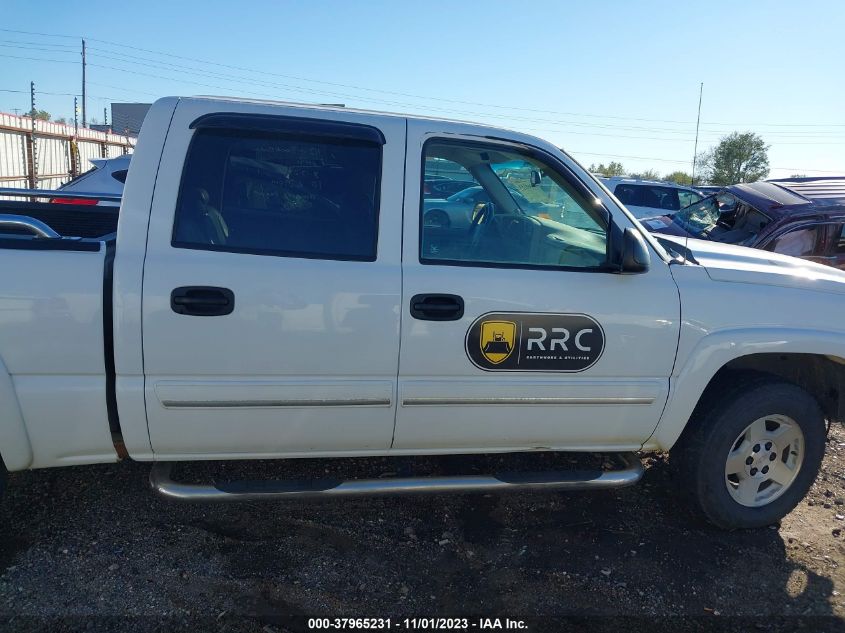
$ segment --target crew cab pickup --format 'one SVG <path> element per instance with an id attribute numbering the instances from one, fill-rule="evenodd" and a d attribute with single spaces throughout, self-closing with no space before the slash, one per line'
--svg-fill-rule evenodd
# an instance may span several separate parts
<path id="1" fill-rule="evenodd" d="M 765 526 L 791 511 L 818 474 L 829 421 L 841 420 L 845 375 L 845 273 L 791 257 L 709 242 L 657 242 L 604 186 L 556 146 L 529 135 L 467 123 L 326 107 L 213 98 L 163 98 L 148 113 L 127 176 L 115 233 L 92 237 L 63 234 L 22 210 L 0 220 L 0 455 L 9 470 L 115 462 L 125 457 L 154 463 L 150 479 L 157 492 L 179 499 L 242 499 L 448 491 L 599 488 L 633 484 L 644 470 L 635 452 L 669 451 L 691 505 L 720 527 Z M 170 464 L 181 461 L 352 457 L 527 452 L 601 452 L 617 467 L 591 470 L 335 481 L 183 482 L 171 476 Z M 470 210 L 467 223 L 425 223 L 424 183 L 434 176 L 472 183 L 487 195 Z M 72 204 L 82 219 L 93 207 Z"/>

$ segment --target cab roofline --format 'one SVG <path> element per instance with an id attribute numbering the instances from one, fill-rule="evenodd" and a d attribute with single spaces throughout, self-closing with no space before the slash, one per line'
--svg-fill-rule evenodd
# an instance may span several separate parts
<path id="1" fill-rule="evenodd" d="M 204 100 L 231 103 L 243 103 L 256 105 L 279 106 L 331 112 L 341 112 L 419 120 L 442 122 L 465 125 L 497 131 L 506 130 L 525 137 L 538 138 L 520 131 L 469 120 L 457 119 L 399 112 L 375 110 L 360 108 L 349 107 L 343 104 L 327 104 L 264 99 L 244 98 L 229 96 L 203 95 L 196 95 L 187 97 L 178 97 L 183 100 Z"/>

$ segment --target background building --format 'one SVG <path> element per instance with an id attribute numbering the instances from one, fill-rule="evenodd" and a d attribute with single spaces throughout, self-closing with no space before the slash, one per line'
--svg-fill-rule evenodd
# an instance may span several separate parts
<path id="1" fill-rule="evenodd" d="M 124 135 L 137 137 L 146 114 L 152 104 L 149 103 L 111 103 L 111 128 L 114 133 Z"/>

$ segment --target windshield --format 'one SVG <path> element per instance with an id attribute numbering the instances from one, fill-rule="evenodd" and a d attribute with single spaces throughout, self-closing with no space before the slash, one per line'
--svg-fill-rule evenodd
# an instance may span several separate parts
<path id="1" fill-rule="evenodd" d="M 688 232 L 699 235 L 708 232 L 718 223 L 722 214 L 736 209 L 737 200 L 733 195 L 726 192 L 722 192 L 718 194 L 712 195 L 681 209 L 670 216 L 673 222 Z"/>
<path id="2" fill-rule="evenodd" d="M 446 198 L 450 202 L 470 201 L 472 202 L 489 201 L 489 196 L 485 193 L 483 188 L 479 186 L 470 186 Z M 522 207 L 523 204 L 527 204 L 528 200 L 518 191 L 514 188 L 508 187 L 508 191 L 512 195 L 519 206 Z"/>

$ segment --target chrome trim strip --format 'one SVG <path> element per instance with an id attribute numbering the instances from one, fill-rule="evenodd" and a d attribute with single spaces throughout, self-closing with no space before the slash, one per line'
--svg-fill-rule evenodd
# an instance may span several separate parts
<path id="1" fill-rule="evenodd" d="M 0 188 L 0 197 L 12 196 L 16 197 L 45 198 L 56 197 L 70 199 L 94 199 L 106 201 L 113 201 L 120 202 L 122 198 L 122 194 L 111 194 L 88 192 L 35 189 L 10 188 Z"/>
<path id="2" fill-rule="evenodd" d="M 27 229 L 40 238 L 61 238 L 60 234 L 55 231 L 45 223 L 34 218 L 22 215 L 8 214 L 0 214 L 0 234 L 4 228 Z"/>
<path id="3" fill-rule="evenodd" d="M 161 496 L 174 500 L 199 502 L 269 500 L 290 498 L 353 497 L 361 496 L 459 492 L 499 492 L 533 490 L 586 490 L 619 488 L 635 484 L 643 477 L 644 467 L 635 453 L 622 453 L 618 455 L 623 467 L 614 470 L 526 473 L 519 474 L 442 476 L 387 479 L 366 479 L 342 481 L 330 480 L 306 480 L 243 482 L 208 484 L 193 484 L 174 481 L 171 477 L 172 462 L 158 462 L 153 465 L 149 478 L 151 487 Z"/>
<path id="4" fill-rule="evenodd" d="M 274 408 L 297 407 L 333 407 L 356 406 L 389 406 L 391 402 L 390 398 L 363 398 L 359 399 L 301 399 L 267 400 L 260 399 L 246 400 L 166 400 L 160 401 L 165 408 Z"/>
<path id="5" fill-rule="evenodd" d="M 648 405 L 653 404 L 655 398 L 641 397 L 598 397 L 594 398 L 574 397 L 531 397 L 499 398 L 495 397 L 485 398 L 405 398 L 401 401 L 403 406 L 435 406 L 458 405 Z"/>

